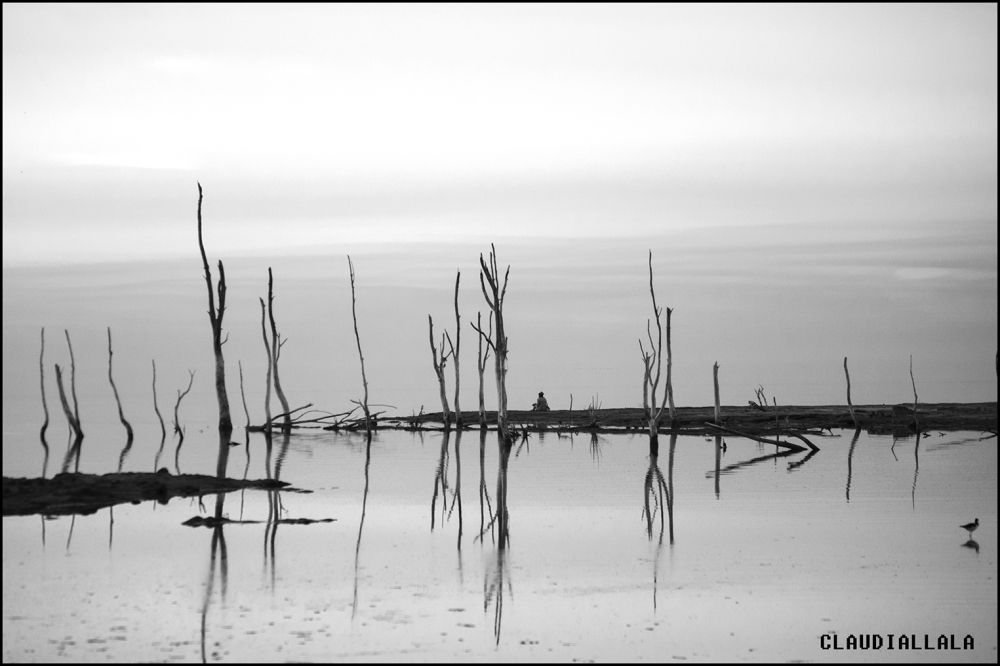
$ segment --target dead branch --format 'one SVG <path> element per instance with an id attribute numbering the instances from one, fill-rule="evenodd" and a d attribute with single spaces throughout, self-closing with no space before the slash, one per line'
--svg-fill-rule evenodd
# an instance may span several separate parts
<path id="1" fill-rule="evenodd" d="M 720 416 L 721 412 L 720 399 L 719 381 L 718 377 L 719 365 L 716 361 L 713 366 L 714 393 L 715 401 L 715 409 L 714 416 L 716 424 L 720 424 L 721 420 Z"/>
<path id="2" fill-rule="evenodd" d="M 711 423 L 707 422 L 704 425 L 715 428 L 734 435 L 761 442 L 770 444 L 796 452 L 805 451 L 807 448 L 788 442 L 784 442 L 766 438 L 756 435 L 745 433 L 729 428 Z"/>
<path id="3" fill-rule="evenodd" d="M 917 409 L 918 399 L 913 372 L 912 354 L 910 357 L 910 371 L 911 383 L 913 388 L 914 396 L 914 425 L 916 430 L 919 431 L 919 423 Z"/>
<path id="4" fill-rule="evenodd" d="M 847 386 L 846 392 L 849 411 L 856 429 L 859 427 L 857 417 L 852 404 L 850 388 L 851 389 L 847 358 L 845 355 L 844 360 L 844 368 Z"/>
<path id="5" fill-rule="evenodd" d="M 272 356 L 274 389 L 284 410 L 287 413 L 289 409 L 289 404 L 281 387 L 279 373 L 279 365 L 280 351 L 286 340 L 282 340 L 280 335 L 277 330 L 273 310 L 273 276 L 270 266 L 268 272 L 268 312 L 272 336 L 271 352 Z M 281 429 L 290 428 L 290 423 L 286 415 Z"/>
<path id="6" fill-rule="evenodd" d="M 77 396 L 75 389 L 75 360 L 68 331 L 68 329 L 64 329 L 71 360 L 71 376 L 70 380 L 71 386 L 71 391 L 73 399 L 73 411 L 75 419 L 77 435 L 82 435 L 82 431 L 80 431 L 80 419 Z"/>
<path id="7" fill-rule="evenodd" d="M 186 390 L 182 392 L 178 389 L 178 397 L 175 405 L 174 416 L 174 432 L 180 435 L 183 440 L 184 433 L 179 424 L 179 407 L 184 396 L 186 396 L 191 389 L 193 382 L 195 371 L 189 369 L 189 384 Z"/>
<path id="8" fill-rule="evenodd" d="M 266 318 L 266 307 L 263 298 L 259 298 L 262 311 L 261 319 L 262 335 L 265 347 L 267 362 L 266 384 L 265 405 L 265 420 L 266 428 L 270 428 L 272 421 L 270 401 L 271 399 L 272 374 L 273 370 L 273 359 L 271 353 L 271 349 L 268 340 L 265 322 Z"/>
<path id="9" fill-rule="evenodd" d="M 351 281 L 352 303 L 352 314 L 354 322 L 354 328 L 359 354 L 363 383 L 364 393 L 363 400 L 360 404 L 365 414 L 365 419 L 366 429 L 369 433 L 372 427 L 370 421 L 371 417 L 368 404 L 368 386 L 365 373 L 364 362 L 357 324 L 356 309 L 355 286 L 355 275 L 352 262 L 348 254 Z"/>
<path id="10" fill-rule="evenodd" d="M 238 360 L 239 371 L 240 379 L 240 388 L 241 398 L 245 413 L 246 421 L 246 427 L 250 427 L 250 419 L 246 402 L 245 397 L 243 376 L 241 360 Z"/>
<path id="11" fill-rule="evenodd" d="M 507 407 L 506 381 L 508 348 L 508 340 L 505 332 L 503 316 L 503 303 L 508 282 L 510 268 L 508 265 L 502 284 L 500 283 L 495 251 L 495 247 L 491 244 L 490 260 L 488 265 L 481 253 L 480 258 L 480 279 L 482 292 L 487 303 L 492 309 L 496 322 L 495 338 L 489 342 L 494 351 L 498 402 L 497 416 L 499 432 L 503 434 L 505 443 L 508 447 L 512 444 L 509 433 Z M 489 283 L 489 292 L 486 290 Z"/>
<path id="12" fill-rule="evenodd" d="M 130 445 L 133 439 L 133 430 L 130 424 L 123 415 L 123 410 L 118 392 L 113 380 L 112 371 L 112 340 L 110 327 L 107 328 L 108 336 L 109 360 L 109 369 L 108 376 L 116 401 L 120 420 L 125 428 L 127 435 L 127 439 Z"/>
<path id="13" fill-rule="evenodd" d="M 433 323 L 432 316 L 428 314 L 429 328 L 429 340 L 432 353 L 432 364 L 439 383 L 439 388 L 442 405 L 442 412 L 445 428 L 449 427 L 451 420 L 448 402 L 444 372 L 446 366 L 448 355 L 444 348 L 445 338 L 443 334 L 440 350 L 440 362 L 438 359 L 438 349 L 434 344 Z"/>
<path id="14" fill-rule="evenodd" d="M 155 358 L 152 362 L 153 375 L 152 384 L 154 410 L 159 420 L 163 437 L 165 440 L 166 434 L 165 425 L 161 414 L 158 408 L 156 389 L 156 375 Z"/>
<path id="15" fill-rule="evenodd" d="M 197 215 L 198 225 L 198 242 L 203 264 L 208 292 L 209 308 L 208 312 L 213 336 L 213 349 L 216 362 L 215 366 L 216 390 L 219 408 L 219 431 L 232 432 L 232 423 L 225 381 L 225 367 L 222 349 L 222 324 L 225 308 L 226 286 L 222 260 L 218 261 L 219 281 L 217 285 L 218 299 L 218 310 L 215 306 L 212 278 L 203 242 L 202 231 L 202 204 L 203 194 L 201 185 L 198 183 L 199 194 Z"/>
<path id="16" fill-rule="evenodd" d="M 486 363 L 490 353 L 490 349 L 492 333 L 492 320 L 493 314 L 491 310 L 489 318 L 489 333 L 485 335 L 481 329 L 481 312 L 477 312 L 477 323 L 473 325 L 470 321 L 470 325 L 478 334 L 478 347 L 477 366 L 479 377 L 479 419 L 481 429 L 486 427 L 484 392 L 484 375 Z M 483 344 L 484 338 L 488 342 L 484 355 Z"/>
<path id="17" fill-rule="evenodd" d="M 41 394 L 44 414 L 44 421 L 40 429 L 40 440 L 44 450 L 44 457 L 42 477 L 46 477 L 47 466 L 49 455 L 49 447 L 45 438 L 45 434 L 49 424 L 49 415 L 46 398 L 44 382 L 44 327 L 41 328 L 41 347 L 39 363 L 40 373 Z"/>
<path id="18" fill-rule="evenodd" d="M 456 320 L 456 336 L 453 351 L 455 378 L 455 397 L 454 401 L 455 409 L 455 422 L 457 427 L 461 428 L 463 424 L 459 400 L 460 390 L 460 371 L 459 366 L 460 334 L 461 328 L 458 302 L 460 275 L 458 270 L 456 278 L 454 303 Z"/>

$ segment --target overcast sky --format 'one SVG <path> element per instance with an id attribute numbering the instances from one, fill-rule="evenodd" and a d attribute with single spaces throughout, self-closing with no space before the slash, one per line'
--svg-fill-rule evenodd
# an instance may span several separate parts
<path id="1" fill-rule="evenodd" d="M 997 143 L 997 5 L 621 6 L 21 5 L 3 4 L 3 264 L 115 259 L 126 245 L 131 257 L 188 254 L 197 180 L 203 183 L 214 228 L 233 233 L 228 252 L 296 251 L 328 241 L 483 239 L 499 236 L 639 236 L 692 226 L 773 223 L 996 221 Z"/>

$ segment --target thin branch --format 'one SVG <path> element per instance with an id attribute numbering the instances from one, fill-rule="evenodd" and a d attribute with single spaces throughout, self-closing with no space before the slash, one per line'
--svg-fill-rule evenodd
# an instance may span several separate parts
<path id="1" fill-rule="evenodd" d="M 183 438 L 183 432 L 179 424 L 179 407 L 182 400 L 192 388 L 195 371 L 189 369 L 189 384 L 186 390 L 182 392 L 178 389 L 178 396 L 174 412 L 174 432 L 178 434 Z"/>
<path id="2" fill-rule="evenodd" d="M 371 432 L 370 413 L 368 403 L 368 385 L 365 372 L 364 363 L 357 323 L 356 308 L 355 285 L 355 275 L 352 262 L 348 254 L 350 273 L 352 300 L 352 313 L 356 338 L 360 361 L 364 392 L 364 396 L 361 405 L 365 415 L 366 431 Z"/>

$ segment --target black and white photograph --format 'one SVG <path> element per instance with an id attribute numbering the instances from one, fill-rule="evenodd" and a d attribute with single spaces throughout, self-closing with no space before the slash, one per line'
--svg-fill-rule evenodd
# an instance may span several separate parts
<path id="1" fill-rule="evenodd" d="M 373 3 L 73 4 L 3 3 L 3 662 L 268 662 L 738 662 L 997 663 L 997 648 L 997 125 L 997 4 Z"/>

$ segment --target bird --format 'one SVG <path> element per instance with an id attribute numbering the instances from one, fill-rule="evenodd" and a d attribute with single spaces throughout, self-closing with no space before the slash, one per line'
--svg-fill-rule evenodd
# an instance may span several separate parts
<path id="1" fill-rule="evenodd" d="M 979 524 L 979 520 L 977 517 L 974 522 L 959 526 L 963 529 L 967 530 L 971 540 L 972 533 L 978 528 Z"/>

